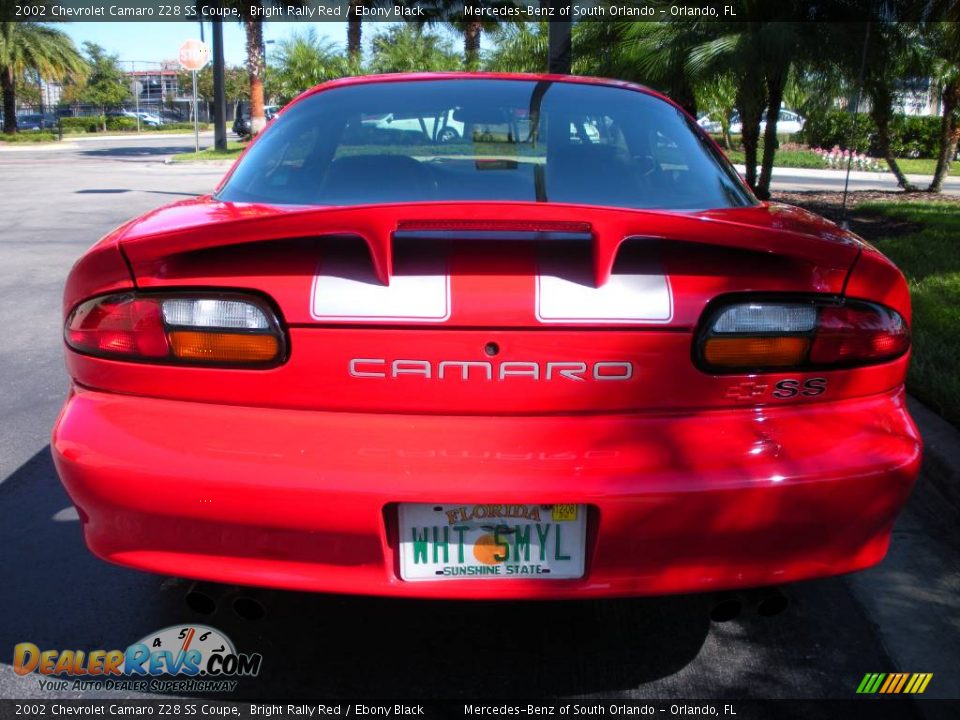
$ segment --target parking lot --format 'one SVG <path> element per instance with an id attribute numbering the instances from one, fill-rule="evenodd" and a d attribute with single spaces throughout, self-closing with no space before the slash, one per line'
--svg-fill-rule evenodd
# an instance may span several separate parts
<path id="1" fill-rule="evenodd" d="M 14 644 L 29 641 L 45 648 L 121 648 L 148 633 L 175 624 L 204 621 L 226 632 L 240 649 L 265 655 L 261 677 L 242 681 L 238 698 L 486 698 L 563 696 L 645 698 L 851 698 L 865 672 L 934 672 L 926 697 L 960 697 L 960 516 L 935 485 L 924 476 L 896 530 L 890 554 L 881 566 L 851 577 L 826 579 L 783 588 L 791 606 L 777 617 L 760 617 L 748 597 L 744 613 L 732 622 L 714 623 L 708 615 L 715 598 L 695 596 L 584 603 L 438 603 L 274 593 L 263 598 L 268 614 L 259 621 L 242 620 L 226 607 L 209 616 L 196 615 L 183 601 L 188 582 L 116 568 L 93 558 L 83 546 L 77 517 L 56 477 L 49 454 L 48 435 L 68 385 L 62 362 L 60 299 L 63 281 L 72 263 L 92 242 L 123 221 L 156 206 L 212 190 L 226 168 L 220 164 L 164 164 L 168 155 L 193 148 L 189 135 L 74 142 L 69 148 L 0 151 L 0 195 L 4 211 L 0 245 L 0 322 L 5 340 L 0 347 L 0 417 L 0 542 L 4 559 L 0 603 L 7 618 L 0 628 L 0 697 L 77 697 L 75 691 L 42 692 L 35 676 L 17 677 L 9 664 Z M 916 716 L 937 717 L 947 709 L 925 705 L 917 702 Z"/>

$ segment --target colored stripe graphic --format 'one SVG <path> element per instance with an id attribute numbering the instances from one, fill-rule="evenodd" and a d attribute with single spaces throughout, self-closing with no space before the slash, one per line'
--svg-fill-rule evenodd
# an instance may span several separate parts
<path id="1" fill-rule="evenodd" d="M 933 673 L 866 673 L 856 689 L 856 694 L 923 694 L 933 677 Z"/>

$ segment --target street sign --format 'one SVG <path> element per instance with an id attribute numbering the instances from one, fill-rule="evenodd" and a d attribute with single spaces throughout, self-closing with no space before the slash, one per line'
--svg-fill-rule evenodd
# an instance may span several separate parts
<path id="1" fill-rule="evenodd" d="M 200 40 L 192 39 L 188 39 L 180 46 L 178 58 L 180 64 L 185 70 L 192 71 L 198 71 L 206 65 L 210 58 L 210 51 L 207 45 Z"/>
<path id="2" fill-rule="evenodd" d="M 206 65 L 210 57 L 210 51 L 207 45 L 200 40 L 188 39 L 180 46 L 178 59 L 181 66 L 192 73 L 192 88 L 193 92 L 192 107 L 195 135 L 195 151 L 199 153 L 199 133 L 197 87 L 197 72 Z"/>

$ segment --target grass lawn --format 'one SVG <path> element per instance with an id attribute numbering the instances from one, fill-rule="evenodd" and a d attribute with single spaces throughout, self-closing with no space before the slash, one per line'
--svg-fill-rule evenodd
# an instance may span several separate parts
<path id="1" fill-rule="evenodd" d="M 4 134 L 0 133 L 0 142 L 15 144 L 24 144 L 45 143 L 57 141 L 57 135 L 52 133 L 29 131 L 25 131 L 14 134 Z"/>
<path id="2" fill-rule="evenodd" d="M 777 167 L 827 169 L 826 164 L 817 156 L 811 152 L 800 150 L 777 151 L 773 165 Z M 926 175 L 932 177 L 936 166 L 936 160 L 924 158 L 899 158 L 898 162 L 900 169 L 906 174 Z M 730 150 L 725 152 L 730 161 L 736 164 L 743 164 L 745 160 L 743 150 Z M 950 176 L 960 175 L 960 161 L 955 161 L 951 166 Z M 886 163 L 881 161 L 881 167 L 886 168 Z M 760 160 L 758 155 L 758 166 Z"/>
<path id="3" fill-rule="evenodd" d="M 194 162 L 230 160 L 235 160 L 246 147 L 246 143 L 232 141 L 228 141 L 228 149 L 225 151 L 219 151 L 212 148 L 200 151 L 199 153 L 191 152 L 177 154 L 172 156 L 171 162 Z"/>
<path id="4" fill-rule="evenodd" d="M 774 167 L 827 169 L 822 159 L 811 152 L 799 150 L 791 150 L 789 151 L 778 151 L 775 156 L 774 163 Z M 743 150 L 731 150 L 724 151 L 729 159 L 736 164 L 743 164 L 745 161 L 745 156 Z M 762 157 L 762 155 L 758 155 L 758 167 Z"/>
<path id="5" fill-rule="evenodd" d="M 928 175 L 932 177 L 936 168 L 936 159 L 920 158 L 898 158 L 898 165 L 905 174 L 909 174 Z M 955 160 L 951 165 L 949 176 L 953 176 L 960 175 L 960 161 Z"/>
<path id="6" fill-rule="evenodd" d="M 960 233 L 960 203 L 931 202 L 901 203 L 871 203 L 860 204 L 856 211 L 872 213 L 916 224 L 916 231 L 877 241 L 876 245 L 898 265 L 909 280 L 913 305 L 913 353 L 907 386 L 911 392 L 956 425 L 960 425 L 960 244 L 956 241 Z"/>

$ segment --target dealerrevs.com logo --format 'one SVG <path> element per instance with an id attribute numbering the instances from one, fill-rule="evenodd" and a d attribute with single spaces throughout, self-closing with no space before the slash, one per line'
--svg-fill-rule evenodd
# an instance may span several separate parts
<path id="1" fill-rule="evenodd" d="M 217 629 L 203 625 L 169 626 L 146 636 L 123 650 L 42 649 L 30 642 L 19 643 L 14 648 L 13 668 L 18 675 L 38 674 L 41 691 L 69 690 L 116 690 L 217 692 L 234 691 L 239 677 L 255 677 L 260 673 L 263 655 L 256 653 L 239 653 L 230 639 Z"/>

